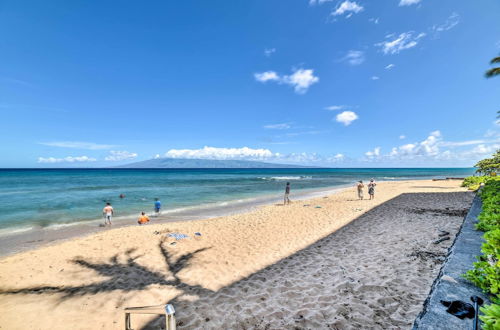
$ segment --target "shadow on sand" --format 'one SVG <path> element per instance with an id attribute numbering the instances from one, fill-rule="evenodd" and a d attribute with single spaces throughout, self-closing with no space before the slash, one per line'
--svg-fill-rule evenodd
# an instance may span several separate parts
<path id="1" fill-rule="evenodd" d="M 159 247 L 165 262 L 166 270 L 173 276 L 173 280 L 167 280 L 165 274 L 153 271 L 137 263 L 135 261 L 143 255 L 132 256 L 137 249 L 130 249 L 125 252 L 126 260 L 124 263 L 119 262 L 119 254 L 112 256 L 108 263 L 93 263 L 80 258 L 73 259 L 72 262 L 85 268 L 93 270 L 99 274 L 108 278 L 104 281 L 87 285 L 67 287 L 49 286 L 30 287 L 16 290 L 7 290 L 1 289 L 0 294 L 8 295 L 13 294 L 33 294 L 56 293 L 62 294 L 60 301 L 62 302 L 70 298 L 78 296 L 91 295 L 118 290 L 129 291 L 141 291 L 153 284 L 164 286 L 172 286 L 184 291 L 188 291 L 195 294 L 204 294 L 208 290 L 200 286 L 195 286 L 184 283 L 178 276 L 179 272 L 190 266 L 195 255 L 210 248 L 204 248 L 182 255 L 175 260 L 165 247 L 163 242 L 159 242 Z"/>

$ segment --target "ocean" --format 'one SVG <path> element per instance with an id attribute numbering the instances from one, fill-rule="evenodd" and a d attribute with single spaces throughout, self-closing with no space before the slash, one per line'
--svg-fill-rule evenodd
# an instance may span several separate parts
<path id="1" fill-rule="evenodd" d="M 286 182 L 290 182 L 292 188 L 291 199 L 302 197 L 319 192 L 354 185 L 357 180 L 367 181 L 371 178 L 381 181 L 461 177 L 472 175 L 475 169 L 470 168 L 437 168 L 391 169 L 387 168 L 367 169 L 331 169 L 313 168 L 309 169 L 0 169 L 0 235 L 47 228 L 54 229 L 84 223 L 102 223 L 102 209 L 106 202 L 110 202 L 115 210 L 116 219 L 135 219 L 141 211 L 152 213 L 154 198 L 159 198 L 162 203 L 164 218 L 181 219 L 183 215 L 203 217 L 205 214 L 216 215 L 219 209 L 245 207 L 261 203 L 281 200 Z M 125 197 L 119 198 L 122 193 Z"/>

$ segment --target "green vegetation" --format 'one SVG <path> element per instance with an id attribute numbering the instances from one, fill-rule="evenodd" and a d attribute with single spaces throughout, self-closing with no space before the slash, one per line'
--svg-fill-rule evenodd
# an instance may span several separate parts
<path id="1" fill-rule="evenodd" d="M 500 229 L 500 180 L 491 180 L 485 186 L 481 192 L 481 198 L 483 202 L 483 206 L 482 211 L 478 218 L 479 220 L 477 227 L 477 229 L 484 231 L 496 230 Z M 498 244 L 500 248 L 500 242 L 497 240 Z M 496 259 L 500 261 L 500 258 Z"/>
<path id="2" fill-rule="evenodd" d="M 466 187 L 470 189 L 471 190 L 477 190 L 482 185 L 480 184 L 485 184 L 489 182 L 490 181 L 500 181 L 500 177 L 496 176 L 472 176 L 464 179 L 463 184 L 462 182 L 462 187 Z"/>
<path id="3" fill-rule="evenodd" d="M 483 314 L 480 318 L 483 323 L 482 329 L 485 330 L 496 330 L 500 329 L 500 305 L 495 304 L 491 304 L 480 308 L 480 310 Z"/>
<path id="4" fill-rule="evenodd" d="M 477 168 L 476 172 L 485 175 L 496 175 L 496 174 L 500 169 L 500 150 L 497 150 L 493 157 L 481 160 L 473 167 Z"/>
<path id="5" fill-rule="evenodd" d="M 499 291 L 500 289 L 500 266 L 499 262 L 500 258 L 500 228 L 487 232 L 484 236 L 486 241 L 483 245 L 481 250 L 483 254 L 477 258 L 480 260 L 474 263 L 474 268 L 466 273 L 464 277 L 486 292 L 496 296 L 497 299 L 500 299 Z"/>
<path id="6" fill-rule="evenodd" d="M 474 268 L 466 273 L 464 277 L 480 288 L 485 292 L 491 294 L 490 299 L 493 303 L 485 306 L 480 309 L 483 314 L 479 317 L 483 323 L 483 329 L 490 330 L 496 330 L 500 329 L 500 177 L 495 176 L 500 167 L 500 149 L 492 157 L 481 161 L 476 164 L 477 172 L 488 175 L 466 178 L 461 185 L 476 190 L 484 183 L 484 186 L 479 193 L 482 200 L 482 210 L 478 218 L 478 223 L 475 227 L 479 230 L 485 231 L 484 237 L 485 241 L 481 249 L 482 255 L 478 256 L 478 261 L 474 263 Z"/>

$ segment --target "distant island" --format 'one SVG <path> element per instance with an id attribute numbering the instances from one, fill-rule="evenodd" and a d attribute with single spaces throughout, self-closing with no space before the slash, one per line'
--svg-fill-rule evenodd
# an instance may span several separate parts
<path id="1" fill-rule="evenodd" d="M 238 160 L 220 160 L 198 159 L 159 158 L 158 158 L 128 164 L 119 166 L 116 168 L 318 168 L 313 166 L 305 166 L 286 164 L 278 164 L 254 161 Z"/>

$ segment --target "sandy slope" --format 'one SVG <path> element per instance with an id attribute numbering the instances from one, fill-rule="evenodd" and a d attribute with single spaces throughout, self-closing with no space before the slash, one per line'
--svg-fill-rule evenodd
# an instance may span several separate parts
<path id="1" fill-rule="evenodd" d="M 249 213 L 201 221 L 122 228 L 7 257 L 0 260 L 0 324 L 1 329 L 123 329 L 123 306 L 160 304 L 169 301 L 176 306 L 180 328 L 311 328 L 408 327 L 416 316 L 438 270 L 443 255 L 452 240 L 436 245 L 430 243 L 437 238 L 439 229 L 449 231 L 453 238 L 461 223 L 462 216 L 450 215 L 450 210 L 463 210 L 470 205 L 472 194 L 464 192 L 457 181 L 409 181 L 379 183 L 376 201 L 356 201 L 353 188 L 325 198 L 296 202 L 289 206 L 266 206 Z M 134 318 L 134 327 L 153 327 L 157 322 L 149 317 Z M 192 238 L 179 241 L 165 236 L 168 231 L 188 234 Z M 202 232 L 201 238 L 194 238 L 193 232 Z"/>

